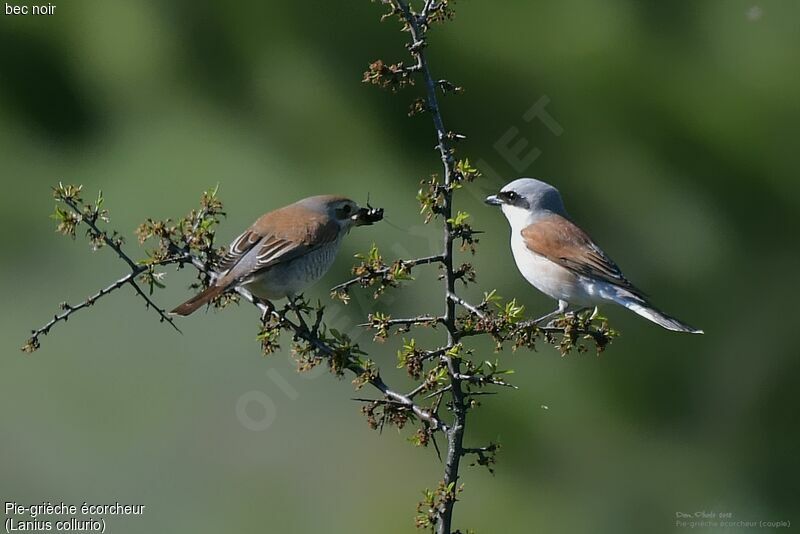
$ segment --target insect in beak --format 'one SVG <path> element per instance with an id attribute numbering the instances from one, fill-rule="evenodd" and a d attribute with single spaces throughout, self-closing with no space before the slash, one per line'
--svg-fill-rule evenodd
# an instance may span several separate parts
<path id="1" fill-rule="evenodd" d="M 368 207 L 359 209 L 351 218 L 356 226 L 369 225 L 373 224 L 383 219 L 384 209 L 382 208 L 374 208 L 368 205 Z"/>

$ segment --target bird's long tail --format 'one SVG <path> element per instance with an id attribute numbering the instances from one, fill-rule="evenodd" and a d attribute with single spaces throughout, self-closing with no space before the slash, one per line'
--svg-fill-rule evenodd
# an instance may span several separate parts
<path id="1" fill-rule="evenodd" d="M 187 316 L 191 314 L 220 295 L 225 291 L 226 287 L 227 286 L 213 285 L 188 300 L 171 311 L 171 313 L 183 316 Z"/>
<path id="2" fill-rule="evenodd" d="M 664 328 L 672 331 L 699 334 L 704 334 L 703 330 L 697 329 L 682 322 L 660 311 L 645 301 L 637 298 L 627 298 L 614 299 L 620 304 L 641 316 L 655 323 Z"/>

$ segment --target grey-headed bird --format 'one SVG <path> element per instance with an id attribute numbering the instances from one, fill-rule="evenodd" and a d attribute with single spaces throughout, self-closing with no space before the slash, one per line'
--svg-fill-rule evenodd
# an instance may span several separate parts
<path id="1" fill-rule="evenodd" d="M 342 239 L 352 227 L 371 224 L 383 218 L 383 209 L 361 208 L 347 197 L 322 195 L 307 198 L 263 215 L 249 228 L 234 240 L 220 262 L 214 282 L 205 290 L 174 309 L 171 313 L 187 316 L 234 286 L 241 286 L 263 300 L 273 300 L 296 295 L 321 278 L 332 265 Z"/>
<path id="2" fill-rule="evenodd" d="M 534 321 L 540 322 L 565 312 L 570 305 L 594 307 L 604 302 L 614 302 L 669 330 L 702 334 L 702 330 L 694 328 L 656 309 L 641 292 L 627 280 L 619 268 L 589 236 L 568 217 L 559 190 L 546 183 L 532 178 L 521 178 L 508 184 L 497 194 L 486 198 L 486 204 L 500 206 L 511 227 L 511 247 L 516 264 L 523 277 L 541 292 L 558 301 L 558 309 Z"/>

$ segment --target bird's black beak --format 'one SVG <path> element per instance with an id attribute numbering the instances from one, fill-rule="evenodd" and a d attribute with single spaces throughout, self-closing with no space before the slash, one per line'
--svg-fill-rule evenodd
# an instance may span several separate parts
<path id="1" fill-rule="evenodd" d="M 496 195 L 491 195 L 487 197 L 486 196 L 485 202 L 486 204 L 494 206 L 499 206 L 503 204 L 503 203 L 500 198 Z"/>
<path id="2" fill-rule="evenodd" d="M 383 208 L 370 208 L 360 208 L 351 218 L 356 226 L 371 225 L 383 219 L 384 212 Z"/>

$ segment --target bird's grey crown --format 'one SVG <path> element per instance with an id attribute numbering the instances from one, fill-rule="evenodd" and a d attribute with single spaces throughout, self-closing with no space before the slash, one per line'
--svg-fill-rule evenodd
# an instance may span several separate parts
<path id="1" fill-rule="evenodd" d="M 342 218 L 341 214 L 337 214 L 337 209 L 347 204 L 351 205 L 353 215 L 359 207 L 352 200 L 346 197 L 337 195 L 318 195 L 305 198 L 298 201 L 293 204 L 324 216 L 335 223 L 341 228 L 348 229 L 353 226 L 354 221 L 348 217 Z"/>
<path id="2" fill-rule="evenodd" d="M 347 202 L 353 203 L 352 201 L 346 197 L 335 195 L 318 195 L 300 199 L 294 204 L 296 204 L 310 210 L 325 214 L 329 212 L 332 206 Z"/>
<path id="3" fill-rule="evenodd" d="M 547 211 L 566 216 L 566 211 L 559 191 L 551 185 L 539 180 L 531 178 L 521 178 L 511 182 L 502 188 L 501 193 L 515 192 L 524 203 L 523 207 L 534 213 L 542 211 Z"/>

